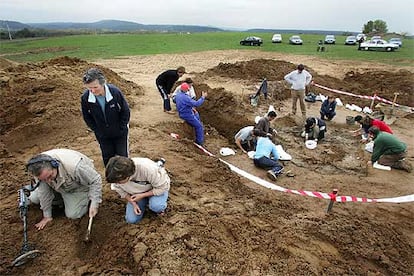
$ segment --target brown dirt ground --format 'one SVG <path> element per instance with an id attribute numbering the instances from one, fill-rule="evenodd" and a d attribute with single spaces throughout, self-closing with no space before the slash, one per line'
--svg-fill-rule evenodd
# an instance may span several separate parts
<path id="1" fill-rule="evenodd" d="M 154 85 L 156 76 L 164 70 L 184 65 L 194 79 L 196 92 L 208 91 L 208 99 L 199 110 L 206 129 L 206 148 L 216 155 L 221 147 L 234 147 L 233 136 L 241 127 L 253 124 L 254 116 L 264 114 L 271 103 L 279 115 L 273 124 L 279 133 L 279 139 L 286 151 L 294 157 L 283 165 L 296 174 L 293 178 L 283 177 L 277 180 L 278 185 L 294 189 L 328 192 L 339 188 L 339 194 L 373 198 L 392 197 L 413 194 L 414 174 L 394 170 L 387 172 L 366 167 L 369 156 L 355 138 L 348 131 L 358 127 L 345 124 L 345 116 L 358 114 L 338 106 L 338 116 L 328 124 L 327 140 L 312 151 L 306 150 L 299 134 L 302 123 L 300 118 L 289 117 L 289 88 L 282 80 L 284 75 L 294 69 L 296 63 L 305 63 L 316 82 L 329 87 L 365 95 L 372 95 L 374 91 L 382 97 L 392 100 L 395 92 L 400 93 L 397 103 L 413 106 L 414 68 L 397 68 L 380 64 L 339 61 L 332 62 L 314 57 L 275 54 L 252 51 L 212 51 L 192 54 L 144 56 L 95 61 L 104 71 L 109 81 L 120 87 L 128 99 L 132 110 L 130 141 L 131 156 L 165 157 L 172 180 L 168 213 L 161 218 L 148 214 L 139 225 L 127 225 L 124 221 L 124 202 L 104 183 L 103 202 L 93 225 L 91 243 L 83 243 L 88 221 L 87 217 L 73 221 L 59 215 L 41 232 L 33 226 L 42 216 L 37 206 L 30 206 L 28 217 L 28 239 L 43 253 L 33 261 L 17 268 L 9 267 L 23 243 L 22 222 L 18 215 L 16 190 L 30 180 L 24 169 L 25 161 L 35 154 L 55 147 L 66 147 L 80 151 L 94 159 L 98 171 L 104 174 L 99 148 L 92 133 L 86 128 L 80 113 L 81 78 L 84 71 L 94 65 L 82 60 L 64 57 L 35 64 L 17 64 L 0 58 L 0 196 L 0 229 L 1 239 L 0 274 L 21 275 L 322 275 L 414 275 L 414 218 L 413 203 L 396 204 L 382 203 L 335 203 L 332 213 L 326 214 L 327 201 L 268 190 L 234 174 L 216 158 L 204 155 L 192 145 L 193 132 L 176 116 L 163 113 L 161 99 Z M 413 116 L 395 108 L 392 127 L 396 135 L 408 144 L 409 162 L 414 163 Z M 265 178 L 265 171 L 255 168 L 252 161 L 238 151 L 235 156 L 222 157 L 227 161 L 255 175 Z M 262 77 L 269 78 L 270 96 L 268 100 L 260 99 L 258 107 L 250 107 L 248 95 L 254 93 Z M 340 96 L 343 102 L 366 106 L 371 102 Z M 308 104 L 309 115 L 318 115 L 320 103 Z M 176 141 L 169 136 L 171 132 L 178 133 L 182 139 Z"/>

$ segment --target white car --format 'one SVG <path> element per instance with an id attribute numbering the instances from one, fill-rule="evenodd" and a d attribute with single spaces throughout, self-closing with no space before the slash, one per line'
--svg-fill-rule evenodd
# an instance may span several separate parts
<path id="1" fill-rule="evenodd" d="M 389 43 L 395 44 L 399 46 L 400 47 L 402 47 L 402 40 L 399 38 L 391 38 L 389 41 Z"/>
<path id="2" fill-rule="evenodd" d="M 324 40 L 324 44 L 335 44 L 336 42 L 335 36 L 333 35 L 326 35 Z"/>
<path id="3" fill-rule="evenodd" d="M 385 51 L 390 52 L 395 50 L 399 48 L 399 46 L 395 44 L 391 43 L 388 43 L 387 41 L 380 39 L 376 40 L 371 40 L 361 43 L 360 48 L 358 49 L 369 51 L 367 50 L 380 51 Z"/>
<path id="4" fill-rule="evenodd" d="M 280 43 L 282 42 L 282 38 L 281 34 L 274 34 L 272 38 L 272 43 Z"/>
<path id="5" fill-rule="evenodd" d="M 301 36 L 295 35 L 293 37 L 292 35 L 289 39 L 289 44 L 297 45 L 301 45 L 303 44 L 303 40 L 299 37 Z"/>
<path id="6" fill-rule="evenodd" d="M 367 36 L 365 34 L 361 33 L 360 33 L 358 34 L 357 34 L 356 38 L 357 42 L 360 41 L 360 40 L 362 37 L 364 42 L 365 41 L 367 40 Z"/>

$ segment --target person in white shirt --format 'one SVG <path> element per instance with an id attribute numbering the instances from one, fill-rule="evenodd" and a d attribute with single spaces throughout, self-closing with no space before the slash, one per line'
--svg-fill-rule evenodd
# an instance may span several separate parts
<path id="1" fill-rule="evenodd" d="M 191 97 L 189 98 L 196 99 L 196 94 L 193 85 L 193 80 L 191 78 L 187 78 L 183 81 L 189 85 L 189 90 L 185 92 Z M 174 103 L 176 103 L 175 98 L 178 92 L 179 93 L 181 91 L 181 87 L 182 86 L 178 85 L 173 93 L 171 97 Z"/>
<path id="2" fill-rule="evenodd" d="M 299 98 L 302 116 L 305 120 L 306 116 L 306 109 L 304 101 L 305 93 L 305 89 L 310 83 L 312 79 L 312 75 L 304 69 L 304 64 L 298 64 L 297 69 L 286 75 L 284 78 L 287 82 L 291 84 L 292 107 L 292 114 L 296 114 L 297 105 L 297 101 Z"/>
<path id="3" fill-rule="evenodd" d="M 170 178 L 163 165 L 164 162 L 160 165 L 148 158 L 131 158 L 120 156 L 115 156 L 110 159 L 106 167 L 105 173 L 107 182 L 111 183 L 111 190 L 115 190 L 119 195 L 127 201 L 125 217 L 127 223 L 135 224 L 141 221 L 145 213 L 146 205 L 153 212 L 159 215 L 163 215 L 167 207 L 167 203 L 170 186 Z"/>

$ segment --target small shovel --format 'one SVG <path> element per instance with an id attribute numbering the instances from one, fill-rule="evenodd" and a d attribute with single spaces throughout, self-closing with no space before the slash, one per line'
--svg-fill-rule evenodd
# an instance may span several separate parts
<path id="1" fill-rule="evenodd" d="M 92 223 L 93 221 L 93 217 L 90 217 L 89 220 L 87 231 L 86 236 L 84 241 L 86 242 L 90 241 L 90 236 Z"/>

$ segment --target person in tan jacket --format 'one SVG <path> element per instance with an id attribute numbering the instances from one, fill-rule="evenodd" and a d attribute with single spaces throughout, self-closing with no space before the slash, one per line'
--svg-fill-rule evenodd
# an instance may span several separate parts
<path id="1" fill-rule="evenodd" d="M 147 204 L 151 211 L 159 215 L 164 214 L 166 208 L 170 186 L 170 178 L 162 164 L 160 165 L 148 158 L 131 158 L 120 156 L 115 156 L 110 159 L 106 167 L 106 179 L 111 185 L 111 189 L 117 192 L 123 198 L 127 201 L 125 218 L 127 223 L 136 224 L 142 220 Z"/>
<path id="2" fill-rule="evenodd" d="M 62 197 L 65 208 L 65 214 L 68 218 L 75 219 L 80 218 L 88 212 L 89 217 L 94 217 L 98 212 L 99 205 L 102 201 L 102 180 L 100 174 L 95 170 L 93 161 L 81 153 L 70 149 L 53 149 L 32 157 L 26 164 L 27 170 L 34 177 L 37 187 L 29 197 L 31 203 L 38 204 L 43 212 L 43 219 L 35 225 L 39 230 L 44 228 L 48 223 L 52 221 L 52 203 L 54 199 L 58 195 Z"/>

